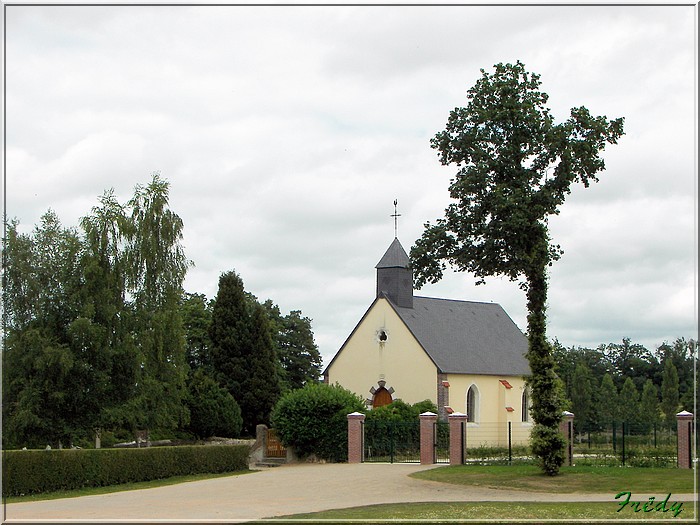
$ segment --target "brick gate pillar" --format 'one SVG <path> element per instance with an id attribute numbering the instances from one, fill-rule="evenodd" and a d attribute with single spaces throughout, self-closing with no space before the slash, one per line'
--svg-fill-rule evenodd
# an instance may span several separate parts
<path id="1" fill-rule="evenodd" d="M 566 442 L 563 466 L 571 466 L 573 463 L 573 440 L 574 436 L 573 431 L 573 426 L 574 414 L 564 410 L 562 419 L 559 426 L 560 431 L 563 435 Z"/>
<path id="2" fill-rule="evenodd" d="M 694 415 L 686 410 L 676 414 L 677 422 L 677 451 L 678 449 L 677 462 L 679 468 L 688 469 L 692 468 L 693 451 L 692 446 L 694 434 Z"/>
<path id="3" fill-rule="evenodd" d="M 448 416 L 449 426 L 449 435 L 450 465 L 459 465 L 464 464 L 464 460 L 465 436 L 464 427 L 467 421 L 467 416 L 468 415 L 456 412 Z"/>
<path id="4" fill-rule="evenodd" d="M 422 465 L 435 463 L 435 425 L 438 418 L 437 414 L 430 412 L 426 412 L 419 415 L 420 421 L 420 462 Z"/>
<path id="5" fill-rule="evenodd" d="M 347 415 L 348 427 L 348 463 L 361 463 L 363 460 L 363 423 L 365 419 L 365 415 L 358 412 L 354 412 Z"/>

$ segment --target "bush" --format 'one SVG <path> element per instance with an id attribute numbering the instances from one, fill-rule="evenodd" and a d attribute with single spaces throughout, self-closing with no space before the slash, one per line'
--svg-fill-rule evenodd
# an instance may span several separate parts
<path id="1" fill-rule="evenodd" d="M 113 449 L 30 451 L 4 451 L 3 456 L 3 478 L 2 489 L 3 497 L 24 495 L 63 490 L 102 486 L 167 478 L 172 476 L 229 472 L 248 469 L 248 446 L 223 446 L 195 446 L 128 449 Z"/>
<path id="2" fill-rule="evenodd" d="M 302 458 L 314 455 L 321 459 L 332 461 L 347 461 L 347 414 L 365 410 L 364 402 L 360 397 L 338 385 L 310 384 L 301 389 L 291 391 L 284 395 L 274 407 L 271 418 L 272 424 L 284 445 L 293 447 L 296 453 Z"/>
<path id="3" fill-rule="evenodd" d="M 201 370 L 197 370 L 191 377 L 188 387 L 187 405 L 190 411 L 190 421 L 188 430 L 200 438 L 207 438 L 213 436 L 239 437 L 243 422 L 239 405 L 230 393 L 219 385 L 215 380 L 205 374 Z"/>
<path id="4" fill-rule="evenodd" d="M 408 404 L 398 399 L 391 403 L 371 410 L 367 414 L 366 421 L 373 421 L 386 420 L 399 421 L 418 422 L 420 413 L 429 412 L 437 413 L 437 407 L 431 400 L 425 400 L 412 405 Z"/>

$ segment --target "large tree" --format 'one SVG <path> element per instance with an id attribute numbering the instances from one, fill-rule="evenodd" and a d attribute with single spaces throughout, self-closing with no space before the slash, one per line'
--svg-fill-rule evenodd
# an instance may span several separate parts
<path id="1" fill-rule="evenodd" d="M 665 426 L 670 429 L 674 427 L 679 407 L 679 382 L 678 373 L 676 367 L 671 359 L 667 359 L 665 363 L 661 388 L 661 406 L 664 417 Z"/>
<path id="2" fill-rule="evenodd" d="M 133 404 L 133 413 L 139 415 L 132 423 L 143 429 L 164 428 L 174 429 L 187 423 L 189 418 L 185 404 L 187 369 L 185 347 L 186 343 L 179 302 L 184 294 L 183 283 L 188 267 L 192 264 L 185 256 L 182 244 L 183 223 L 180 217 L 169 208 L 169 183 L 156 172 L 148 184 L 136 186 L 134 195 L 128 204 L 131 211 L 131 218 L 125 236 L 127 240 L 126 253 L 128 291 L 133 295 L 136 339 L 141 359 L 141 369 L 144 375 L 138 382 L 138 392 Z"/>
<path id="3" fill-rule="evenodd" d="M 283 392 L 304 387 L 307 384 L 318 382 L 321 374 L 322 360 L 320 353 L 314 339 L 310 318 L 303 316 L 301 311 L 293 310 L 287 315 L 282 315 L 278 306 L 268 299 L 262 304 L 268 315 L 273 336 L 273 340 L 279 366 L 278 368 L 281 387 Z"/>
<path id="4" fill-rule="evenodd" d="M 450 197 L 455 200 L 433 226 L 427 222 L 423 235 L 410 251 L 417 286 L 440 280 L 448 264 L 460 271 L 471 271 L 482 284 L 487 276 L 503 275 L 514 281 L 519 280 L 527 295 L 529 349 L 527 355 L 531 367 L 532 415 L 535 423 L 531 436 L 532 449 L 546 474 L 556 475 L 563 460 L 564 441 L 557 427 L 562 417 L 560 400 L 556 398 L 554 365 L 546 333 L 547 267 L 562 256 L 560 247 L 551 243 L 547 217 L 558 212 L 575 181 L 588 187 L 605 165 L 600 153 L 608 143 L 615 144 L 623 132 L 623 118 L 610 121 L 604 116 L 594 116 L 584 107 L 573 108 L 567 121 L 557 124 L 546 105 L 549 96 L 540 90 L 540 76 L 528 72 L 520 61 L 515 64 L 497 64 L 493 73 L 481 70 L 482 76 L 467 93 L 468 105 L 451 111 L 445 130 L 438 133 L 431 141 L 443 165 L 456 164 L 458 170 L 449 187 Z"/>
<path id="5" fill-rule="evenodd" d="M 624 382 L 619 395 L 619 402 L 622 410 L 621 415 L 623 422 L 627 423 L 629 429 L 630 424 L 633 431 L 637 432 L 639 429 L 639 408 L 639 392 L 634 382 L 631 378 L 627 377 Z"/>
<path id="6" fill-rule="evenodd" d="M 648 432 L 652 429 L 656 429 L 657 425 L 660 420 L 660 412 L 658 394 L 657 388 L 653 383 L 651 379 L 647 379 L 643 388 L 640 401 L 640 421 L 643 431 Z"/>
<path id="7" fill-rule="evenodd" d="M 280 395 L 280 391 L 275 354 L 273 349 L 268 318 L 261 305 L 245 292 L 242 279 L 233 270 L 220 275 L 217 295 L 213 308 L 209 334 L 211 342 L 210 361 L 214 376 L 224 388 L 228 390 L 240 406 L 243 420 L 242 431 L 244 435 L 254 435 L 256 424 L 268 423 L 271 410 Z"/>
<path id="8" fill-rule="evenodd" d="M 81 274 L 80 263 L 82 247 L 78 233 L 74 229 L 63 227 L 55 213 L 49 210 L 30 234 L 20 234 L 17 221 L 10 222 L 4 250 L 4 268 L 3 297 L 4 301 L 3 396 L 3 441 L 6 446 L 24 445 L 31 446 L 71 442 L 78 419 L 95 417 L 95 404 L 85 393 L 86 386 L 94 386 L 103 370 L 95 369 L 92 374 L 86 374 L 95 358 L 94 349 L 81 346 L 82 332 L 76 321 L 81 312 Z M 97 389 L 93 388 L 94 397 L 100 396 Z"/>
<path id="9" fill-rule="evenodd" d="M 591 430 L 594 407 L 594 398 L 593 381 L 590 369 L 583 363 L 578 363 L 575 369 L 573 376 L 571 392 L 571 406 L 572 410 L 575 415 L 575 424 L 576 430 L 580 433 Z"/>
<path id="10" fill-rule="evenodd" d="M 618 404 L 618 390 L 614 383 L 611 373 L 607 373 L 602 377 L 599 393 L 600 404 L 599 409 L 601 422 L 605 428 L 611 428 L 614 423 L 620 420 L 620 408 Z"/>
<path id="11" fill-rule="evenodd" d="M 210 372 L 210 363 L 209 354 L 211 346 L 211 342 L 209 336 L 209 327 L 211 323 L 213 302 L 207 300 L 205 294 L 191 293 L 185 293 L 181 305 L 181 313 L 186 334 L 186 354 L 188 364 L 192 370 L 202 368 Z"/>

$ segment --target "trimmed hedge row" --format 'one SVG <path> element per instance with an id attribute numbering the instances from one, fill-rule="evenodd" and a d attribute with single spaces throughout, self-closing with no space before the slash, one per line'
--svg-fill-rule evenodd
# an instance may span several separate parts
<path id="1" fill-rule="evenodd" d="M 3 496 L 15 496 L 62 490 L 102 486 L 167 478 L 172 476 L 230 472 L 248 469 L 249 446 L 241 445 L 223 445 L 219 446 L 191 446 L 126 449 L 100 449 L 29 451 L 3 451 L 3 477 L 2 490 Z"/>

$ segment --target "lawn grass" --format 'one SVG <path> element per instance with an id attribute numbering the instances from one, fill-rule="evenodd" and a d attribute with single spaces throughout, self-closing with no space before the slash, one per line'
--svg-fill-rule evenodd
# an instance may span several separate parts
<path id="1" fill-rule="evenodd" d="M 618 512 L 620 506 L 616 501 L 589 503 L 583 502 L 569 503 L 508 502 L 454 503 L 411 503 L 375 505 L 294 515 L 274 519 L 315 521 L 324 520 L 367 520 L 371 523 L 385 523 L 389 520 L 403 520 L 436 522 L 444 520 L 486 521 L 500 523 L 510 523 L 525 520 L 561 520 L 565 522 L 620 519 L 633 520 L 651 519 L 658 520 L 666 519 L 687 521 L 694 518 L 693 503 L 683 503 L 681 510 L 674 519 L 673 511 L 636 512 L 627 506 Z"/>
<path id="2" fill-rule="evenodd" d="M 562 467 L 558 476 L 550 477 L 541 473 L 539 467 L 532 465 L 492 466 L 466 465 L 444 467 L 413 473 L 412 477 L 423 480 L 435 481 L 460 485 L 471 485 L 491 488 L 553 493 L 609 493 L 614 495 L 622 491 L 630 491 L 634 493 L 650 493 L 661 494 L 694 492 L 693 469 L 657 468 L 599 467 L 586 466 Z"/>
<path id="3" fill-rule="evenodd" d="M 203 474 L 179 476 L 156 480 L 98 487 L 88 487 L 72 490 L 66 490 L 27 495 L 23 496 L 12 496 L 4 499 L 4 503 L 17 503 L 38 501 L 106 494 L 124 491 L 138 490 L 161 487 L 183 483 L 245 474 L 255 472 L 251 470 L 242 470 L 242 471 L 214 474 Z"/>

